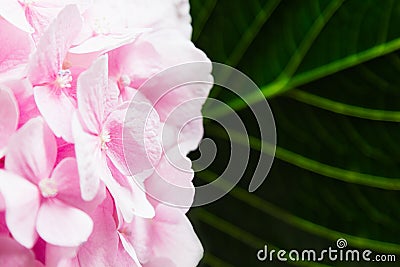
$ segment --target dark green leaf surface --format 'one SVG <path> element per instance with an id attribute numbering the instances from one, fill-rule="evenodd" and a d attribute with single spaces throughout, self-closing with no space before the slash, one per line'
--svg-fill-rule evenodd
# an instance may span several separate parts
<path id="1" fill-rule="evenodd" d="M 311 248 L 322 249 L 333 246 L 338 238 L 346 238 L 350 247 L 372 250 L 377 253 L 397 253 L 398 264 L 382 263 L 298 262 L 291 265 L 318 266 L 399 266 L 400 258 L 400 124 L 400 1 L 390 0 L 304 0 L 300 1 L 278 0 L 191 0 L 194 31 L 193 39 L 198 47 L 205 51 L 212 60 L 236 67 L 254 80 L 269 102 L 275 118 L 278 139 L 275 162 L 266 181 L 253 195 L 246 191 L 260 153 L 260 142 L 256 123 L 244 102 L 216 87 L 210 95 L 227 103 L 246 121 L 252 148 L 251 160 L 242 181 L 229 195 L 210 205 L 192 210 L 189 215 L 204 245 L 206 254 L 200 266 L 289 266 L 289 263 L 267 263 L 257 261 L 256 253 L 264 244 L 289 250 L 293 248 Z M 205 171 L 196 174 L 196 184 L 210 181 L 223 171 L 225 150 L 229 151 L 229 144 L 223 131 L 209 121 L 205 126 L 206 135 L 217 142 L 219 149 L 216 161 Z M 240 144 L 247 137 L 238 135 L 233 139 Z M 250 96 L 253 105 L 260 101 L 256 95 Z M 223 116 L 226 110 L 215 110 L 217 116 Z"/>

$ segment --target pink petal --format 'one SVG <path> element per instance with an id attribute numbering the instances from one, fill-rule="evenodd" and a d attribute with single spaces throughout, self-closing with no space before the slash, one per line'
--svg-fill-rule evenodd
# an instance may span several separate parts
<path id="1" fill-rule="evenodd" d="M 161 155 L 161 146 L 159 140 L 160 126 L 159 117 L 149 104 L 136 102 L 132 102 L 127 110 L 123 105 L 112 112 L 107 119 L 104 127 L 110 134 L 111 140 L 107 145 L 107 155 L 113 162 L 118 169 L 125 175 L 135 175 L 147 170 L 154 169 Z"/>
<path id="2" fill-rule="evenodd" d="M 35 229 L 36 221 L 36 217 L 39 207 L 40 196 L 37 187 L 28 181 L 21 177 L 6 171 L 0 169 L 0 191 L 5 201 L 6 209 L 6 223 L 12 235 L 19 243 L 28 248 L 32 248 L 37 239 L 37 235 Z"/>
<path id="3" fill-rule="evenodd" d="M 9 231 L 6 224 L 5 215 L 5 203 L 3 198 L 0 192 L 1 211 L 2 210 L 0 213 L 0 234 L 9 234 Z"/>
<path id="4" fill-rule="evenodd" d="M 125 250 L 133 260 L 138 267 L 140 267 L 142 266 L 139 261 L 137 256 L 135 250 L 132 245 L 124 236 L 124 235 L 118 232 L 119 237 L 123 246 Z"/>
<path id="5" fill-rule="evenodd" d="M 119 240 L 114 219 L 112 215 L 113 211 L 112 201 L 109 195 L 105 202 L 98 207 L 92 216 L 94 223 L 94 228 L 92 234 L 87 242 L 80 247 L 77 257 L 81 266 L 119 266 L 115 264 Z"/>
<path id="6" fill-rule="evenodd" d="M 212 86 L 213 79 L 211 75 L 211 63 L 204 53 L 196 48 L 191 42 L 173 30 L 162 30 L 154 33 L 144 34 L 141 38 L 142 42 L 148 42 L 152 45 L 159 55 L 159 69 L 164 70 L 144 83 L 138 90 L 148 98 L 154 106 L 160 116 L 161 121 L 174 127 L 178 132 L 183 128 L 184 130 L 180 138 L 186 144 L 181 147 L 183 155 L 196 148 L 202 137 L 202 121 L 201 108 L 205 101 Z M 185 64 L 193 62 L 203 62 L 199 64 Z M 186 130 L 184 126 L 193 120 Z M 179 66 L 174 68 L 169 68 L 173 66 Z"/>
<path id="7" fill-rule="evenodd" d="M 37 48 L 36 52 L 32 57 L 29 64 L 29 78 L 34 85 L 38 85 L 55 81 L 58 71 L 62 69 L 63 62 L 75 36 L 79 33 L 82 26 L 82 20 L 78 8 L 73 5 L 68 5 L 59 13 L 57 17 L 50 25 L 41 38 Z"/>
<path id="8" fill-rule="evenodd" d="M 136 31 L 131 31 L 124 34 L 102 35 L 98 35 L 90 38 L 77 46 L 70 49 L 69 52 L 75 54 L 84 54 L 96 52 L 103 53 L 107 52 L 129 43 L 133 42 L 142 31 L 138 30 Z"/>
<path id="9" fill-rule="evenodd" d="M 72 247 L 80 245 L 88 239 L 93 229 L 93 221 L 87 214 L 80 210 L 64 204 L 56 199 L 50 199 L 43 202 L 39 210 L 37 217 L 37 226 L 36 228 L 39 235 L 47 242 L 54 245 Z"/>
<path id="10" fill-rule="evenodd" d="M 79 67 L 85 70 L 89 68 L 95 60 L 99 57 L 98 53 L 82 54 L 76 54 L 68 53 L 66 59 L 65 58 L 66 61 L 71 63 L 71 66 Z"/>
<path id="11" fill-rule="evenodd" d="M 40 40 L 40 38 L 44 33 L 49 25 L 57 16 L 62 9 L 67 5 L 73 4 L 77 4 L 78 8 L 81 14 L 88 6 L 88 2 L 91 0 L 86 1 L 80 0 L 42 0 L 34 3 L 26 7 L 25 12 L 28 20 L 34 28 L 35 32 L 33 36 L 36 42 Z"/>
<path id="12" fill-rule="evenodd" d="M 191 26 L 191 18 L 189 12 L 189 0 L 148 0 L 146 1 L 130 1 L 125 4 L 129 5 L 126 9 L 129 14 L 130 25 L 137 27 L 150 27 L 157 30 L 166 28 L 179 30 L 179 34 L 183 35 L 186 39 L 190 39 L 192 29 Z"/>
<path id="13" fill-rule="evenodd" d="M 150 220 L 145 218 L 135 217 L 134 221 L 130 224 L 125 224 L 123 230 L 125 230 L 132 235 L 127 236 L 128 240 L 133 244 L 134 248 L 140 262 L 145 263 L 149 262 L 149 261 L 153 256 L 152 252 L 152 248 L 154 240 L 153 231 L 151 221 L 155 219 Z"/>
<path id="14" fill-rule="evenodd" d="M 132 244 L 141 262 L 146 266 L 175 266 L 179 267 L 192 266 L 197 266 L 203 254 L 203 248 L 193 229 L 190 222 L 181 210 L 161 204 L 157 204 L 156 211 L 156 216 L 151 220 L 138 217 L 130 224 L 126 225 L 123 229 L 128 233 L 127 237 L 129 242 Z"/>
<path id="15" fill-rule="evenodd" d="M 178 14 L 175 17 L 175 25 L 190 41 L 192 34 L 192 27 L 191 23 L 192 21 L 190 13 L 190 4 L 188 0 L 172 0 L 172 5 L 175 10 L 174 14 Z"/>
<path id="16" fill-rule="evenodd" d="M 44 263 L 45 262 L 46 254 L 46 248 L 47 244 L 44 240 L 39 237 L 33 248 L 31 249 L 34 253 L 37 260 Z"/>
<path id="17" fill-rule="evenodd" d="M 77 92 L 79 114 L 86 129 L 93 134 L 100 134 L 102 122 L 103 124 L 106 96 L 106 91 L 108 87 L 108 69 L 107 71 L 108 60 L 107 56 L 102 56 L 92 64 L 92 66 L 86 71 L 82 73 L 78 79 Z"/>
<path id="18" fill-rule="evenodd" d="M 19 126 L 21 126 L 31 119 L 40 116 L 40 113 L 35 102 L 33 95 L 33 89 L 31 84 L 26 78 L 22 79 L 8 81 L 4 83 L 7 87 L 11 89 L 17 101 L 19 110 L 20 111 Z"/>
<path id="19" fill-rule="evenodd" d="M 67 142 L 61 138 L 57 138 L 57 156 L 56 165 L 58 164 L 64 159 L 68 157 L 76 158 L 75 157 L 75 145 Z"/>
<path id="20" fill-rule="evenodd" d="M 162 67 L 159 62 L 161 62 L 162 58 L 151 43 L 144 41 L 142 41 L 140 37 L 136 42 L 118 48 L 109 52 L 109 69 L 111 77 L 118 79 L 123 75 L 125 75 L 130 78 L 131 82 L 128 86 L 134 86 L 137 88 L 150 77 L 162 70 Z M 131 99 L 125 99 L 126 102 Z"/>
<path id="21" fill-rule="evenodd" d="M 166 258 L 156 258 L 151 260 L 144 265 L 146 267 L 156 267 L 160 266 L 167 267 L 176 267 L 175 263 L 170 259 Z"/>
<path id="22" fill-rule="evenodd" d="M 34 28 L 34 32 L 32 33 L 32 37 L 37 45 L 38 42 L 39 44 L 40 39 L 44 34 L 51 22 L 55 19 L 57 15 L 60 10 L 56 10 L 48 8 L 41 8 L 37 6 L 37 3 L 34 3 L 27 6 L 25 6 L 25 15 L 27 19 L 30 24 Z"/>
<path id="23" fill-rule="evenodd" d="M 57 150 L 56 141 L 53 134 L 41 118 L 34 118 L 29 121 L 10 139 L 7 156 L 5 162 L 5 168 L 14 172 L 36 184 L 37 184 L 40 179 L 49 178 L 55 162 Z"/>
<path id="24" fill-rule="evenodd" d="M 76 113 L 72 120 L 73 129 L 73 133 L 75 145 L 75 149 L 80 179 L 80 187 L 83 199 L 87 201 L 93 200 L 97 194 L 99 189 L 100 183 L 101 172 L 99 166 L 105 161 L 104 156 L 100 148 L 100 144 L 99 137 L 88 133 L 83 129 L 80 122 L 77 114 Z"/>
<path id="25" fill-rule="evenodd" d="M 33 33 L 35 31 L 34 30 L 27 20 L 25 14 L 24 9 L 18 1 L 10 0 L 2 0 L 2 4 L 0 6 L 0 16 L 18 28 L 24 31 L 29 33 Z"/>
<path id="26" fill-rule="evenodd" d="M 10 136 L 16 131 L 18 123 L 19 115 L 18 105 L 16 100 L 13 94 L 8 90 L 0 88 L 0 126 L 1 124 L 0 131 L 0 159 L 4 156 L 5 149 L 8 143 Z"/>
<path id="27" fill-rule="evenodd" d="M 109 80 L 109 84 L 106 96 L 105 115 L 110 113 L 117 107 L 119 103 L 119 99 L 121 92 L 116 82 L 110 79 Z"/>
<path id="28" fill-rule="evenodd" d="M 98 59 L 98 56 L 93 53 L 89 54 L 84 54 L 80 55 L 74 54 L 68 54 L 67 57 L 68 62 L 72 62 L 70 63 L 77 68 L 79 68 L 82 70 L 90 68 L 94 62 Z M 104 113 L 104 111 L 101 113 L 107 114 L 114 107 L 118 104 L 118 98 L 120 94 L 120 91 L 118 87 L 115 83 L 115 82 L 111 80 L 112 84 L 108 84 L 108 88 L 105 89 L 107 90 L 103 90 L 104 94 L 105 101 L 104 108 L 106 112 Z M 104 81 L 105 85 L 107 82 L 105 79 Z M 88 93 L 83 91 L 83 94 Z M 79 74 L 80 76 L 80 71 Z"/>
<path id="29" fill-rule="evenodd" d="M 123 244 L 119 244 L 119 248 L 116 260 L 114 266 L 125 266 L 134 267 L 138 267 L 137 263 L 136 265 L 135 263 L 131 257 L 126 251 L 122 245 Z"/>
<path id="30" fill-rule="evenodd" d="M 75 110 L 75 100 L 63 93 L 59 91 L 53 86 L 36 86 L 34 89 L 34 95 L 37 106 L 40 112 L 54 133 L 57 137 L 61 137 L 68 142 L 72 142 L 73 139 L 72 136 L 71 124 L 72 116 Z"/>
<path id="31" fill-rule="evenodd" d="M 19 67 L 25 68 L 25 65 L 28 61 L 29 56 L 34 46 L 31 38 L 29 34 L 17 28 L 2 18 L 0 21 L 0 37 L 1 41 L 0 52 L 0 70 L 1 76 L 5 75 L 9 76 L 12 69 Z M 23 74 L 22 69 L 18 70 L 19 78 L 22 78 Z M 2 3 L 0 9 L 4 8 L 6 4 Z M 15 0 L 9 2 L 13 2 L 18 5 Z"/>
<path id="32" fill-rule="evenodd" d="M 33 252 L 22 246 L 20 244 L 10 237 L 4 236 L 0 236 L 0 266 L 30 267 L 43 266 L 43 265 L 36 261 Z"/>
<path id="33" fill-rule="evenodd" d="M 102 169 L 101 179 L 104 183 L 112 196 L 114 200 L 117 211 L 121 213 L 125 221 L 129 222 L 133 220 L 133 215 L 134 217 L 136 207 L 134 202 L 131 196 L 131 192 L 129 189 L 122 186 L 114 179 L 110 170 L 106 164 L 97 167 Z"/>
<path id="34" fill-rule="evenodd" d="M 128 177 L 129 179 L 130 184 L 132 192 L 132 197 L 135 204 L 135 215 L 140 217 L 147 218 L 152 218 L 155 216 L 155 212 L 153 207 L 147 199 L 146 192 L 145 194 L 144 188 L 145 188 L 144 184 L 139 181 L 134 181 L 135 177 Z"/>
<path id="35" fill-rule="evenodd" d="M 101 131 L 108 133 L 110 137 L 110 141 L 105 144 L 107 147 L 106 153 L 108 158 L 109 158 L 117 169 L 124 175 L 128 175 L 129 173 L 128 167 L 125 160 L 124 153 L 123 128 L 124 130 L 124 120 L 126 113 L 126 104 L 121 107 L 117 108 L 109 114 L 104 125 L 104 129 Z M 132 150 L 136 150 L 134 149 L 137 148 L 136 152 L 140 153 L 140 144 L 132 142 L 130 145 L 132 145 Z M 137 159 L 139 157 L 134 157 Z"/>
<path id="36" fill-rule="evenodd" d="M 194 175 L 191 166 L 191 162 L 187 159 L 181 159 L 181 162 L 176 162 L 177 166 L 172 165 L 164 155 L 158 165 L 154 173 L 145 182 L 145 188 L 148 195 L 158 201 L 174 206 L 182 208 L 183 211 L 187 211 L 190 207 L 193 201 L 195 191 L 192 181 Z"/>
<path id="37" fill-rule="evenodd" d="M 184 214 L 178 209 L 160 204 L 156 209 L 156 217 L 153 221 L 152 233 L 152 247 L 153 255 L 150 261 L 150 263 L 158 258 L 170 259 L 176 267 L 197 266 L 203 255 L 203 248 L 190 222 Z"/>
<path id="38" fill-rule="evenodd" d="M 62 247 L 49 244 L 46 244 L 45 249 L 43 249 L 45 252 L 45 262 L 47 267 L 80 267 L 80 265 L 75 265 L 70 261 L 75 257 L 76 257 L 78 249 L 77 247 Z"/>
<path id="39" fill-rule="evenodd" d="M 88 202 L 82 199 L 81 195 L 79 177 L 77 163 L 75 158 L 65 158 L 57 165 L 52 174 L 52 178 L 56 183 L 58 192 L 56 198 L 60 200 L 66 204 L 83 210 L 88 212 L 92 212 L 103 200 L 103 198 L 100 193 L 97 198 L 93 201 Z"/>
<path id="40" fill-rule="evenodd" d="M 134 205 L 132 213 L 129 209 L 128 212 L 129 216 L 125 215 L 126 221 L 130 221 L 134 218 L 132 216 L 134 215 L 147 218 L 151 218 L 154 217 L 155 212 L 153 207 L 147 199 L 146 195 L 144 191 L 144 186 L 141 180 L 135 177 L 123 175 L 113 164 L 111 161 L 107 161 L 108 168 L 110 169 L 112 176 L 117 183 L 121 186 L 122 186 L 124 191 L 128 194 L 126 198 L 131 200 Z"/>

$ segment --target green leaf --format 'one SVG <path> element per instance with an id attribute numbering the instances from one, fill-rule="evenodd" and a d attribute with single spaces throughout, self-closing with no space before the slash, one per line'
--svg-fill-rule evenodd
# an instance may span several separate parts
<path id="1" fill-rule="evenodd" d="M 205 247 L 205 251 L 225 263 L 234 266 L 266 266 L 256 258 L 257 248 L 264 243 L 288 250 L 292 248 L 326 248 L 339 238 L 346 238 L 350 247 L 373 249 L 375 252 L 400 254 L 400 208 L 400 141 L 400 26 L 400 2 L 393 0 L 313 0 L 291 1 L 267 0 L 215 0 L 201 1 L 191 0 L 195 44 L 207 53 L 211 60 L 235 66 L 257 83 L 263 96 L 268 99 L 275 118 L 278 142 L 275 161 L 263 186 L 252 195 L 246 191 L 257 164 L 260 153 L 271 153 L 271 146 L 261 140 L 257 123 L 247 105 L 260 103 L 260 94 L 248 93 L 245 98 L 248 103 L 220 88 L 213 89 L 211 96 L 225 102 L 238 113 L 246 125 L 252 150 L 248 167 L 243 178 L 235 189 L 222 199 L 205 207 L 194 209 L 189 214 Z M 223 129 L 208 119 L 205 125 L 205 135 L 217 142 L 218 152 L 216 159 L 207 170 L 196 174 L 197 178 L 210 181 L 223 172 L 229 158 L 230 144 Z M 221 117 L 229 113 L 229 108 L 207 110 L 207 114 Z M 359 263 L 325 263 L 329 265 L 342 266 L 360 266 Z M 245 143 L 247 136 L 232 136 L 234 142 Z M 203 266 L 214 266 L 217 261 L 204 261 Z M 195 178 L 195 183 L 204 183 Z"/>

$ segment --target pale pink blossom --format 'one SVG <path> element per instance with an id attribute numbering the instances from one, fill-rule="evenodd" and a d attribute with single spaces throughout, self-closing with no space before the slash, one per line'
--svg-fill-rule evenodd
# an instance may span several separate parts
<path id="1" fill-rule="evenodd" d="M 118 223 L 116 218 L 113 214 L 114 207 L 110 195 L 96 210 L 92 216 L 95 226 L 92 234 L 88 241 L 80 247 L 75 256 L 63 261 L 69 261 L 68 266 L 171 266 L 179 267 L 196 266 L 200 260 L 203 254 L 202 246 L 185 214 L 178 209 L 156 203 L 156 216 L 153 218 L 143 218 L 139 216 L 135 216 L 134 220 L 130 223 Z"/>
<path id="2" fill-rule="evenodd" d="M 177 267 L 196 266 L 202 257 L 203 253 L 203 249 L 201 243 L 196 235 L 190 222 L 182 211 L 176 208 L 167 206 L 163 204 L 156 204 L 156 217 L 150 218 L 135 217 L 133 223 L 125 224 L 119 229 L 120 237 L 133 248 L 140 262 L 144 267 L 153 266 L 172 266 Z"/>
<path id="3" fill-rule="evenodd" d="M 137 95 L 134 89 L 138 89 L 140 93 L 156 110 L 162 122 L 166 122 L 165 131 L 171 132 L 172 138 L 163 139 L 163 147 L 166 151 L 177 144 L 179 135 L 180 150 L 182 155 L 186 155 L 190 151 L 196 149 L 203 135 L 203 129 L 201 108 L 205 101 L 212 86 L 213 79 L 211 75 L 211 64 L 205 54 L 196 47 L 176 30 L 160 30 L 155 32 L 143 33 L 135 43 L 110 51 L 109 70 L 112 83 L 119 87 L 123 101 L 136 100 Z M 203 81 L 203 83 L 186 84 L 194 81 Z M 185 63 L 201 62 L 202 64 L 185 64 Z"/>
<path id="4" fill-rule="evenodd" d="M 111 196 L 109 194 L 102 204 L 98 206 L 91 216 L 94 222 L 95 222 L 93 231 L 88 241 L 82 245 L 72 253 L 68 253 L 62 257 L 51 259 L 52 262 L 57 262 L 59 267 L 60 263 L 65 264 L 60 266 L 141 266 L 141 265 L 134 251 L 133 257 L 126 251 L 121 239 L 115 212 L 115 207 Z M 52 247 L 53 254 L 61 249 Z"/>
<path id="5" fill-rule="evenodd" d="M 51 24 L 40 40 L 36 51 L 31 58 L 29 64 L 29 73 L 28 77 L 34 87 L 34 97 L 39 110 L 54 133 L 57 137 L 61 137 L 68 141 L 72 141 L 71 123 L 72 119 L 72 115 L 76 107 L 76 78 L 78 74 L 75 69 L 71 68 L 65 60 L 68 50 L 72 43 L 73 38 L 79 33 L 82 25 L 82 20 L 77 7 L 72 5 L 64 8 L 57 17 Z"/>
<path id="6" fill-rule="evenodd" d="M 16 240 L 25 247 L 30 248 L 35 244 L 38 235 L 48 243 L 63 246 L 77 246 L 87 240 L 93 228 L 93 223 L 90 217 L 81 209 L 88 206 L 80 197 L 78 174 L 76 162 L 74 158 L 67 158 L 62 161 L 53 169 L 57 153 L 56 141 L 53 135 L 41 118 L 37 118 L 29 121 L 15 134 L 10 141 L 6 157 L 5 170 L 0 170 L 0 191 L 5 201 L 6 223 L 11 233 Z"/>
<path id="7" fill-rule="evenodd" d="M 159 118 L 157 114 L 151 111 L 151 106 L 145 103 L 136 103 L 134 111 L 127 114 L 128 104 L 124 103 L 113 107 L 112 103 L 107 103 L 108 83 L 108 56 L 102 56 L 89 69 L 81 74 L 78 80 L 77 96 L 78 100 L 78 111 L 73 122 L 73 130 L 76 154 L 79 169 L 82 197 L 87 200 L 92 200 L 99 190 L 100 182 L 104 183 L 114 198 L 117 207 L 127 221 L 131 220 L 134 213 L 152 216 L 153 212 L 145 209 L 150 205 L 144 206 L 136 205 L 132 193 L 132 175 L 140 173 L 149 169 L 159 160 L 161 149 L 158 139 Z M 125 153 L 133 154 L 137 161 L 133 166 L 128 167 L 125 161 Z"/>
<path id="8" fill-rule="evenodd" d="M 212 85 L 211 63 L 203 52 L 195 47 L 190 40 L 192 30 L 188 0 L 2 0 L 0 7 L 0 156 L 0 266 L 49 267 L 109 266 L 182 267 L 197 265 L 203 254 L 202 246 L 185 214 L 194 200 L 193 172 L 187 153 L 197 148 L 203 134 L 201 109 Z"/>

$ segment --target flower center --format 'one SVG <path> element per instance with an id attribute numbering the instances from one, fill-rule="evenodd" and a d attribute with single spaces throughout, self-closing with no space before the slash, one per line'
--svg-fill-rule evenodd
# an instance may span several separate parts
<path id="1" fill-rule="evenodd" d="M 131 80 L 128 75 L 124 74 L 120 76 L 119 82 L 122 86 L 126 87 L 130 86 L 131 82 Z"/>
<path id="2" fill-rule="evenodd" d="M 101 35 L 100 34 L 106 35 L 110 33 L 111 31 L 110 27 L 111 27 L 110 21 L 109 21 L 107 17 L 103 16 L 104 17 L 95 18 L 93 24 L 93 32 L 94 30 L 95 34 Z"/>
<path id="3" fill-rule="evenodd" d="M 72 74 L 70 70 L 68 69 L 64 70 L 60 70 L 57 75 L 56 82 L 57 85 L 61 88 L 71 88 L 72 76 Z"/>
<path id="4" fill-rule="evenodd" d="M 47 179 L 43 179 L 39 182 L 39 186 L 42 196 L 46 198 L 55 197 L 57 194 L 58 193 L 57 186 L 56 182 L 50 179 L 46 178 Z"/>
<path id="5" fill-rule="evenodd" d="M 110 133 L 107 130 L 103 130 L 101 134 L 100 135 L 101 148 L 102 150 L 106 150 L 108 149 L 107 144 L 107 143 L 111 141 Z"/>

